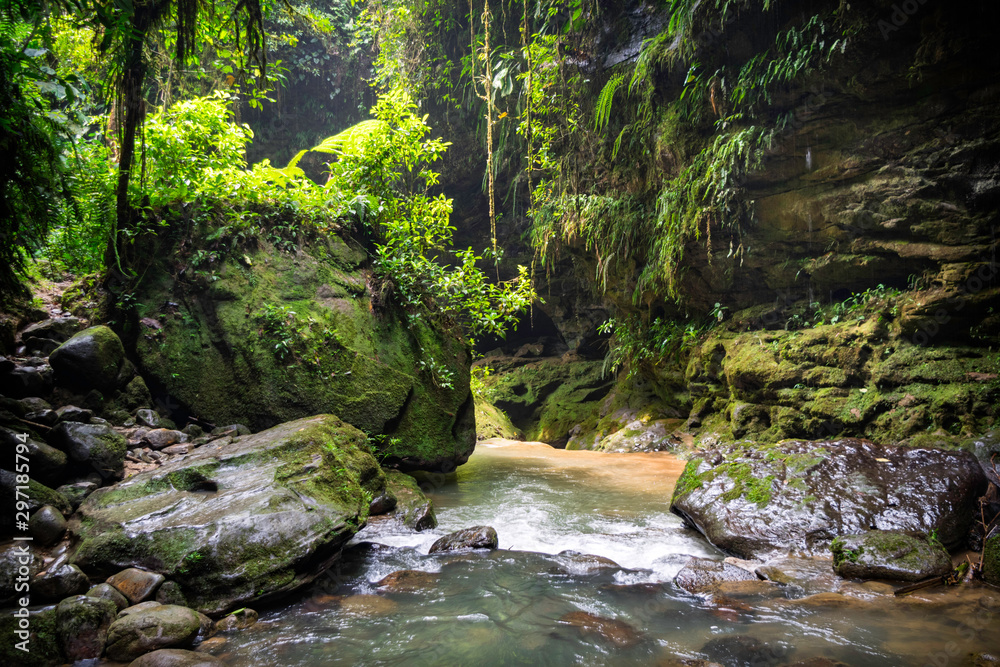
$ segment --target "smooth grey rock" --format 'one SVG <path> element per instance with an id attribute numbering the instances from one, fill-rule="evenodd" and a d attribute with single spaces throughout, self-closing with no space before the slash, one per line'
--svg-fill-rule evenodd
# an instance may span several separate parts
<path id="1" fill-rule="evenodd" d="M 29 532 L 36 541 L 43 546 L 50 546 L 59 541 L 65 532 L 67 523 L 62 513 L 50 505 L 45 505 L 32 514 L 29 520 Z"/>
<path id="2" fill-rule="evenodd" d="M 430 549 L 429 553 L 434 553 L 474 549 L 496 549 L 498 545 L 498 535 L 492 527 L 486 526 L 475 526 L 450 533 L 434 542 Z"/>
<path id="3" fill-rule="evenodd" d="M 87 577 L 76 565 L 64 564 L 53 567 L 32 579 L 31 590 L 33 595 L 38 595 L 41 599 L 56 600 L 73 595 L 81 594 L 90 588 L 90 583 Z"/>
<path id="4" fill-rule="evenodd" d="M 161 649 L 141 656 L 130 663 L 128 667 L 215 667 L 227 664 L 222 660 L 209 654 L 181 649 Z"/>
<path id="5" fill-rule="evenodd" d="M 79 331 L 82 325 L 80 318 L 70 316 L 47 319 L 30 325 L 24 328 L 20 334 L 22 342 L 35 338 L 45 338 L 60 342 L 65 341 Z"/>
<path id="6" fill-rule="evenodd" d="M 103 652 L 109 629 L 115 618 L 117 610 L 113 601 L 85 595 L 79 595 L 64 599 L 56 607 L 57 632 L 63 652 L 69 662 L 99 658 Z"/>
<path id="7" fill-rule="evenodd" d="M 12 543 L 0 548 L 0 601 L 19 596 L 16 587 L 20 568 L 27 568 L 27 574 L 29 581 L 43 568 L 43 559 L 30 543 L 23 541 L 22 542 Z"/>
<path id="8" fill-rule="evenodd" d="M 0 427 L 0 445 L 13 456 L 16 450 L 28 457 L 29 469 L 32 475 L 42 481 L 51 483 L 61 480 L 66 472 L 67 457 L 64 452 L 44 442 L 31 438 L 24 439 L 25 432 L 4 427 Z"/>
<path id="9" fill-rule="evenodd" d="M 17 366 L 7 374 L 0 377 L 0 389 L 4 394 L 15 398 L 20 397 L 45 395 L 52 391 L 54 376 L 52 368 L 47 364 L 41 363 L 36 365 L 27 365 Z"/>
<path id="10" fill-rule="evenodd" d="M 170 429 L 160 428 L 152 430 L 146 432 L 143 439 L 150 447 L 157 450 L 161 450 L 175 444 L 186 442 L 187 436 L 180 431 Z"/>
<path id="11" fill-rule="evenodd" d="M 106 392 L 117 388 L 122 367 L 125 361 L 124 347 L 116 334 L 108 327 L 99 325 L 77 333 L 49 355 L 49 362 L 54 370 L 69 383 L 83 387 L 92 387 Z"/>
<path id="12" fill-rule="evenodd" d="M 86 594 L 88 596 L 109 600 L 115 604 L 116 610 L 116 614 L 129 606 L 128 600 L 115 588 L 109 584 L 105 583 L 101 583 L 88 590 Z"/>
<path id="13" fill-rule="evenodd" d="M 153 429 L 158 429 L 162 428 L 162 421 L 160 415 L 154 410 L 147 408 L 138 409 L 135 414 L 136 422 L 141 425 Z"/>
<path id="14" fill-rule="evenodd" d="M 56 411 L 59 421 L 76 422 L 88 423 L 93 416 L 93 411 L 88 409 L 83 408 L 71 405 L 59 407 Z"/>
<path id="15" fill-rule="evenodd" d="M 211 431 L 211 435 L 215 436 L 228 435 L 250 435 L 250 429 L 244 425 L 240 424 L 232 424 L 227 426 L 216 427 Z"/>
<path id="16" fill-rule="evenodd" d="M 47 401 L 41 398 L 35 397 L 28 397 L 18 400 L 24 409 L 25 413 L 33 412 L 52 409 L 52 405 Z"/>
<path id="17" fill-rule="evenodd" d="M 677 574 L 674 579 L 675 584 L 687 592 L 695 594 L 709 592 L 712 587 L 722 582 L 747 581 L 755 581 L 759 578 L 754 574 L 742 568 L 720 561 L 704 558 L 692 557 Z"/>
<path id="18" fill-rule="evenodd" d="M 84 424 L 76 422 L 62 422 L 51 431 L 49 436 L 50 442 L 67 453 L 73 461 L 89 463 L 101 476 L 121 477 L 126 450 L 126 439 L 106 424 Z"/>
<path id="19" fill-rule="evenodd" d="M 216 631 L 221 633 L 237 631 L 246 629 L 256 624 L 258 617 L 258 613 L 254 610 L 249 608 L 245 608 L 237 612 L 230 614 L 218 620 L 215 624 Z"/>
<path id="20" fill-rule="evenodd" d="M 54 425 L 58 420 L 58 416 L 55 410 L 45 409 L 47 410 L 42 410 L 30 412 L 25 415 L 25 420 L 31 422 L 48 426 Z"/>
<path id="21" fill-rule="evenodd" d="M 108 633 L 106 653 L 109 659 L 121 661 L 131 661 L 145 653 L 168 647 L 185 647 L 190 645 L 197 635 L 200 627 L 199 615 L 192 609 L 175 605 L 160 605 L 154 608 L 123 616 L 112 623 Z"/>

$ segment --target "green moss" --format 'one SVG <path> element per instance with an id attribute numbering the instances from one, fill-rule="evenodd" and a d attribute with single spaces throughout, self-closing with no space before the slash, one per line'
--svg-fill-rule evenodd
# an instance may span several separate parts
<path id="1" fill-rule="evenodd" d="M 721 499 L 725 501 L 735 500 L 741 496 L 761 507 L 766 507 L 771 501 L 773 483 L 775 479 L 775 475 L 769 475 L 763 478 L 754 477 L 752 466 L 748 463 L 736 462 L 726 462 L 717 467 L 718 474 L 725 474 L 733 482 L 734 486 L 722 495 Z"/>
<path id="2" fill-rule="evenodd" d="M 703 482 L 698 470 L 703 462 L 703 458 L 693 458 L 687 462 L 683 471 L 676 483 L 671 502 L 674 503 L 680 498 L 687 495 L 695 490 L 703 487 Z"/>
<path id="3" fill-rule="evenodd" d="M 830 547 L 832 553 L 834 570 L 836 569 L 845 561 L 856 563 L 862 552 L 860 548 L 855 550 L 846 548 L 844 541 L 838 537 L 831 542 Z"/>

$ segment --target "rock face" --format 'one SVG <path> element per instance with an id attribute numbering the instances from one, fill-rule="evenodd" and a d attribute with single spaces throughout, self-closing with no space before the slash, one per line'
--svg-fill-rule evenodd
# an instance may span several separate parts
<path id="1" fill-rule="evenodd" d="M 705 535 L 715 546 L 748 559 L 778 551 L 799 550 L 809 553 L 825 552 L 833 538 L 874 529 L 933 533 L 947 548 L 960 545 L 967 534 L 976 500 L 987 483 L 977 459 L 969 453 L 875 445 L 863 440 L 848 439 L 836 441 L 788 441 L 766 446 L 737 445 L 690 460 L 674 491 L 671 510 Z"/>
<path id="2" fill-rule="evenodd" d="M 834 568 L 840 576 L 867 579 L 890 579 L 902 581 L 919 581 L 930 577 L 945 575 L 952 570 L 951 559 L 946 550 L 939 544 L 931 542 L 925 537 L 890 531 L 869 531 L 859 535 L 848 535 L 835 539 L 831 544 L 834 561 Z"/>
<path id="3" fill-rule="evenodd" d="M 420 318 L 412 318 L 374 298 L 368 287 L 367 253 L 352 242 L 330 235 L 293 254 L 275 249 L 263 240 L 257 248 L 213 264 L 214 283 L 196 277 L 194 283 L 172 279 L 189 260 L 164 247 L 156 254 L 167 259 L 150 267 L 135 296 L 144 306 L 139 308 L 135 350 L 143 375 L 154 379 L 170 396 L 203 418 L 217 424 L 243 423 L 256 430 L 315 414 L 332 413 L 365 432 L 385 436 L 376 443 L 387 464 L 409 468 L 450 470 L 467 460 L 475 445 L 474 405 L 469 387 L 469 352 L 463 343 Z"/>
<path id="4" fill-rule="evenodd" d="M 76 334 L 51 353 L 49 360 L 52 367 L 59 375 L 80 386 L 91 387 L 104 391 L 116 389 L 121 383 L 120 376 L 125 360 L 125 352 L 121 341 L 115 333 L 108 327 L 102 325 L 89 328 Z"/>
<path id="5" fill-rule="evenodd" d="M 367 452 L 365 435 L 333 416 L 321 415 L 284 424 L 226 445 L 205 445 L 187 457 L 93 493 L 79 508 L 80 521 L 71 526 L 81 540 L 73 561 L 90 571 L 111 574 L 129 566 L 160 573 L 180 584 L 189 603 L 204 613 L 216 614 L 253 599 L 275 597 L 308 583 L 339 555 L 340 549 L 366 519 L 370 499 L 384 491 L 385 479 L 375 459 Z"/>

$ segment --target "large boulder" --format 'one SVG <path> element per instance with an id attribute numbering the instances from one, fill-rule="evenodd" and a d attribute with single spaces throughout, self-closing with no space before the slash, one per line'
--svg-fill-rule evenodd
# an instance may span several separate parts
<path id="1" fill-rule="evenodd" d="M 404 473 L 389 470 L 386 474 L 387 478 L 387 486 L 396 500 L 396 504 L 392 514 L 401 524 L 418 531 L 436 527 L 437 523 L 431 502 L 423 492 L 415 479 Z"/>
<path id="2" fill-rule="evenodd" d="M 84 330 L 74 335 L 50 354 L 49 362 L 58 375 L 74 385 L 106 391 L 113 390 L 119 386 L 121 371 L 125 361 L 125 352 L 121 341 L 111 329 L 103 325 L 98 325 Z"/>
<path id="3" fill-rule="evenodd" d="M 166 250 L 157 254 L 165 259 L 149 267 L 135 294 L 139 303 L 135 350 L 143 375 L 168 391 L 172 399 L 209 422 L 220 424 L 243 423 L 256 430 L 315 414 L 332 413 L 369 434 L 385 436 L 375 441 L 386 464 L 411 469 L 451 469 L 467 460 L 475 445 L 474 405 L 469 386 L 469 350 L 465 344 L 424 317 L 411 316 L 371 292 L 367 253 L 363 249 L 332 234 L 295 253 L 281 252 L 265 242 L 234 255 L 221 257 L 212 266 L 212 281 L 186 269 L 192 259 Z M 206 242 L 194 238 L 190 252 Z"/>
<path id="4" fill-rule="evenodd" d="M 977 500 L 987 483 L 978 461 L 969 452 L 882 446 L 855 438 L 836 441 L 785 441 L 770 445 L 739 444 L 690 459 L 674 490 L 671 510 L 707 537 L 716 546 L 747 559 L 792 550 L 818 554 L 826 552 L 832 539 L 873 529 L 935 534 L 948 549 L 960 546 L 967 534 Z"/>
<path id="5" fill-rule="evenodd" d="M 252 600 L 273 598 L 309 583 L 337 557 L 344 543 L 364 524 L 371 499 L 384 491 L 385 477 L 369 452 L 365 435 L 334 416 L 322 415 L 283 424 L 225 445 L 211 443 L 178 460 L 95 492 L 80 507 L 77 520 L 71 526 L 81 541 L 73 561 L 87 570 L 109 575 L 131 566 L 159 573 L 180 584 L 189 603 L 205 613 L 217 614 Z"/>

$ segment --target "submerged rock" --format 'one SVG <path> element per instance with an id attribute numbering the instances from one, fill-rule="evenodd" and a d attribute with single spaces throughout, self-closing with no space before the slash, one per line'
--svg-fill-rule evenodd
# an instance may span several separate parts
<path id="1" fill-rule="evenodd" d="M 959 547 L 967 534 L 977 499 L 987 481 L 975 457 L 966 452 L 884 446 L 861 440 L 847 439 L 836 441 L 786 441 L 773 445 L 740 445 L 690 460 L 675 488 L 671 510 L 706 536 L 715 546 L 749 559 L 779 551 L 796 550 L 817 554 L 826 551 L 832 538 L 873 529 L 930 533 L 934 530 L 945 547 Z"/>
<path id="2" fill-rule="evenodd" d="M 709 592 L 714 586 L 723 582 L 758 581 L 758 577 L 747 570 L 725 562 L 704 558 L 692 557 L 673 579 L 677 586 L 690 593 L 696 594 Z"/>
<path id="3" fill-rule="evenodd" d="M 710 659 L 725 665 L 732 665 L 762 667 L 769 665 L 776 665 L 784 662 L 790 652 L 788 648 L 780 644 L 769 644 L 750 636 L 744 635 L 732 635 L 713 639 L 706 643 L 702 650 Z"/>
<path id="4" fill-rule="evenodd" d="M 582 611 L 577 611 L 566 614 L 560 618 L 560 622 L 579 628 L 583 633 L 595 635 L 619 648 L 625 648 L 638 644 L 642 637 L 637 630 L 627 623 L 620 620 L 601 617 L 591 613 Z"/>
<path id="5" fill-rule="evenodd" d="M 129 663 L 129 667 L 214 667 L 227 664 L 218 658 L 203 652 L 192 651 L 181 649 L 160 649 L 141 656 Z"/>
<path id="6" fill-rule="evenodd" d="M 434 542 L 430 549 L 429 553 L 434 553 L 472 549 L 496 549 L 498 545 L 498 535 L 492 527 L 486 526 L 477 526 L 456 531 L 443 537 Z"/>
<path id="7" fill-rule="evenodd" d="M 276 597 L 309 583 L 328 566 L 367 517 L 369 497 L 379 492 L 385 481 L 375 459 L 367 452 L 365 435 L 335 417 L 322 415 L 283 424 L 225 445 L 204 445 L 191 455 L 92 494 L 79 508 L 80 521 L 73 528 L 81 541 L 73 560 L 87 569 L 111 574 L 129 566 L 160 573 L 179 583 L 190 604 L 205 613 L 219 613 L 252 600 Z"/>
<path id="8" fill-rule="evenodd" d="M 947 575 L 952 569 L 951 559 L 946 550 L 938 543 L 933 543 L 925 537 L 891 531 L 869 531 L 859 535 L 850 535 L 837 538 L 831 544 L 834 568 L 840 576 L 867 579 L 889 579 L 903 581 L 919 581 L 930 577 Z"/>

